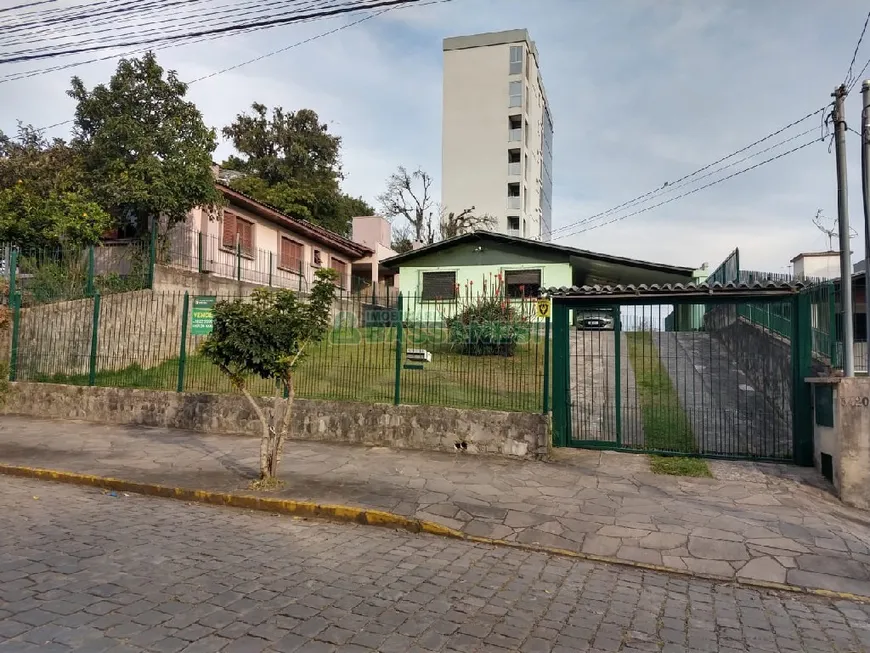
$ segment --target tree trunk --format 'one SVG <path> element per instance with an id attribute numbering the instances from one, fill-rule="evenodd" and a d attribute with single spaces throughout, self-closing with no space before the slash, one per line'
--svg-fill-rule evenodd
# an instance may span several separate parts
<path id="1" fill-rule="evenodd" d="M 270 424 L 263 410 L 247 390 L 243 387 L 239 388 L 252 407 L 260 422 L 262 431 L 260 446 L 260 455 L 259 460 L 260 478 L 265 479 L 271 476 L 270 471 L 271 467 L 269 457 L 271 434 Z"/>
<path id="2" fill-rule="evenodd" d="M 273 435 L 273 447 L 271 451 L 272 469 L 272 475 L 277 476 L 280 462 L 283 451 L 283 447 L 286 435 L 291 426 L 293 402 L 295 397 L 295 388 L 293 382 L 292 374 L 285 379 L 288 395 L 284 402 L 284 409 L 281 413 L 280 418 L 280 422 L 276 423 Z"/>

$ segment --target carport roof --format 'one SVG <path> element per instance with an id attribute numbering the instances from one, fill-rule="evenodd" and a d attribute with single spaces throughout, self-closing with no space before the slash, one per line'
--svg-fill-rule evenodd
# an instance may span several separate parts
<path id="1" fill-rule="evenodd" d="M 541 295 L 558 299 L 568 299 L 598 301 L 605 298 L 609 300 L 637 299 L 647 297 L 658 302 L 669 298 L 690 299 L 696 298 L 703 301 L 712 297 L 737 300 L 742 299 L 779 298 L 794 295 L 808 285 L 800 281 L 778 280 L 763 280 L 754 282 L 698 284 L 692 283 L 687 284 L 615 285 L 611 286 L 599 285 L 572 287 L 553 288 L 542 291 Z"/>

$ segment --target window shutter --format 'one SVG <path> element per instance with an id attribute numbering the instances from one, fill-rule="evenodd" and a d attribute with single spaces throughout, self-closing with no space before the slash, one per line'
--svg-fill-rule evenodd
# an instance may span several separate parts
<path id="1" fill-rule="evenodd" d="M 223 216 L 223 220 L 222 243 L 223 247 L 231 248 L 235 248 L 236 232 L 236 216 L 230 212 L 224 211 Z"/>
<path id="2" fill-rule="evenodd" d="M 535 285 L 540 285 L 541 279 L 541 270 L 518 270 L 514 271 L 505 271 L 505 283 L 508 285 L 524 285 L 528 286 Z"/>
<path id="3" fill-rule="evenodd" d="M 238 226 L 240 245 L 241 250 L 248 255 L 253 255 L 253 224 L 249 222 L 241 220 L 238 220 Z"/>
<path id="4" fill-rule="evenodd" d="M 454 299 L 456 294 L 455 281 L 455 272 L 424 272 L 422 275 L 422 288 L 421 299 L 425 301 L 430 301 L 440 299 Z"/>
<path id="5" fill-rule="evenodd" d="M 281 268 L 289 269 L 292 267 L 291 260 L 291 247 L 292 243 L 289 239 L 282 237 L 280 241 L 280 247 L 279 264 Z"/>

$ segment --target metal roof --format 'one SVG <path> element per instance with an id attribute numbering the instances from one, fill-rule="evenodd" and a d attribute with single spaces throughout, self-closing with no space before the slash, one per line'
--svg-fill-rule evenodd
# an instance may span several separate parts
<path id="1" fill-rule="evenodd" d="M 598 285 L 589 286 L 552 288 L 541 292 L 542 296 L 561 297 L 637 296 L 710 295 L 723 295 L 749 293 L 765 294 L 771 292 L 779 294 L 794 294 L 808 285 L 803 282 L 794 280 L 761 280 L 749 282 L 708 283 L 633 285 L 606 286 Z"/>

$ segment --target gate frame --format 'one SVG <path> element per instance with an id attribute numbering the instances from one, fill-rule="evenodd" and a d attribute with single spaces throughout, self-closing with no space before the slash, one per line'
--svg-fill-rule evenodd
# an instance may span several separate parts
<path id="1" fill-rule="evenodd" d="M 811 375 L 812 366 L 811 299 L 801 283 L 771 281 L 766 283 L 738 284 L 589 287 L 555 290 L 546 294 L 553 300 L 552 433 L 553 446 L 619 450 L 636 453 L 674 455 L 713 458 L 725 456 L 622 449 L 622 392 L 618 385 L 616 393 L 616 442 L 579 441 L 576 445 L 571 442 L 570 343 L 570 309 L 610 306 L 615 313 L 614 336 L 621 336 L 621 310 L 622 306 L 665 305 L 737 305 L 744 303 L 758 304 L 790 301 L 792 308 L 791 335 L 790 339 L 792 383 L 791 411 L 792 415 L 792 460 L 798 466 L 813 466 L 812 414 L 810 389 L 805 379 Z M 621 369 L 621 343 L 615 346 L 618 364 Z M 750 457 L 751 460 L 768 460 L 760 457 Z M 617 372 L 617 383 L 622 373 Z"/>

